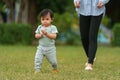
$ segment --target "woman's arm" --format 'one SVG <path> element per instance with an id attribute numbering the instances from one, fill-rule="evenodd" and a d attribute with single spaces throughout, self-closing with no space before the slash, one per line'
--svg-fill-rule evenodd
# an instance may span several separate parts
<path id="1" fill-rule="evenodd" d="M 98 8 L 100 8 L 105 5 L 105 4 L 109 2 L 109 0 L 99 0 L 98 4 L 97 5 Z"/>
<path id="2" fill-rule="evenodd" d="M 77 8 L 81 7 L 80 6 L 80 0 L 74 0 L 74 6 Z"/>
<path id="3" fill-rule="evenodd" d="M 103 3 L 103 5 L 107 4 L 110 0 L 100 0 L 98 1 Z"/>

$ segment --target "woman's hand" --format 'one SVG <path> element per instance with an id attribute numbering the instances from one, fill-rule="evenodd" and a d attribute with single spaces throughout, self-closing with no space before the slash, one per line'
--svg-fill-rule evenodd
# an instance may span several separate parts
<path id="1" fill-rule="evenodd" d="M 78 8 L 80 7 L 80 1 L 78 0 L 76 0 L 74 4 L 75 7 Z"/>
<path id="2" fill-rule="evenodd" d="M 103 2 L 100 1 L 97 5 L 98 8 L 101 8 L 103 6 Z"/>

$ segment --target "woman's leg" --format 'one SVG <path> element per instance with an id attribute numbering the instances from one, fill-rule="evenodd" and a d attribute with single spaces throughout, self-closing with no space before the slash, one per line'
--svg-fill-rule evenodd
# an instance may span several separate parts
<path id="1" fill-rule="evenodd" d="M 90 16 L 86 16 L 80 15 L 79 22 L 80 20 L 79 24 L 80 22 L 79 26 L 80 24 L 79 28 L 80 26 L 79 30 L 80 28 L 80 32 L 82 44 L 85 51 L 87 57 L 88 57 L 89 43 L 89 32 L 90 20 Z"/>
<path id="2" fill-rule="evenodd" d="M 91 16 L 90 28 L 89 39 L 89 49 L 88 54 L 89 60 L 88 58 L 88 63 L 93 64 L 94 59 L 96 54 L 97 48 L 97 38 L 100 25 L 102 18 L 103 14 L 99 16 Z"/>

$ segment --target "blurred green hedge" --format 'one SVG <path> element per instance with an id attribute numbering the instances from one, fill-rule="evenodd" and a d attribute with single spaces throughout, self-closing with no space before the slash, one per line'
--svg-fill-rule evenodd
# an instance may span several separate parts
<path id="1" fill-rule="evenodd" d="M 113 28 L 113 34 L 112 45 L 115 46 L 120 46 L 120 23 L 116 23 Z"/>
<path id="2" fill-rule="evenodd" d="M 73 22 L 77 22 L 78 21 L 78 17 L 77 15 L 77 19 L 73 16 L 75 15 L 68 12 L 66 12 L 62 14 L 55 13 L 55 18 L 53 22 L 53 24 L 55 24 L 57 28 L 59 33 L 58 34 L 56 42 L 56 44 L 60 45 L 58 44 L 62 45 L 60 44 L 65 45 L 79 45 L 80 43 L 80 38 L 78 34 L 76 34 L 76 30 L 73 30 L 73 24 L 76 24 Z"/>
<path id="3" fill-rule="evenodd" d="M 30 25 L 26 24 L 0 24 L 0 44 L 19 44 L 30 45 L 32 43 L 33 39 L 32 27 Z"/>

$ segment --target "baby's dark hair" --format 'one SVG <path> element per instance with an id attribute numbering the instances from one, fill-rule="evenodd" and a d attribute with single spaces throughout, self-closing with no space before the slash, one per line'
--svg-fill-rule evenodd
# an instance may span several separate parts
<path id="1" fill-rule="evenodd" d="M 40 17 L 44 17 L 45 16 L 49 13 L 51 18 L 54 18 L 54 14 L 52 10 L 48 9 L 43 9 L 40 13 Z"/>

